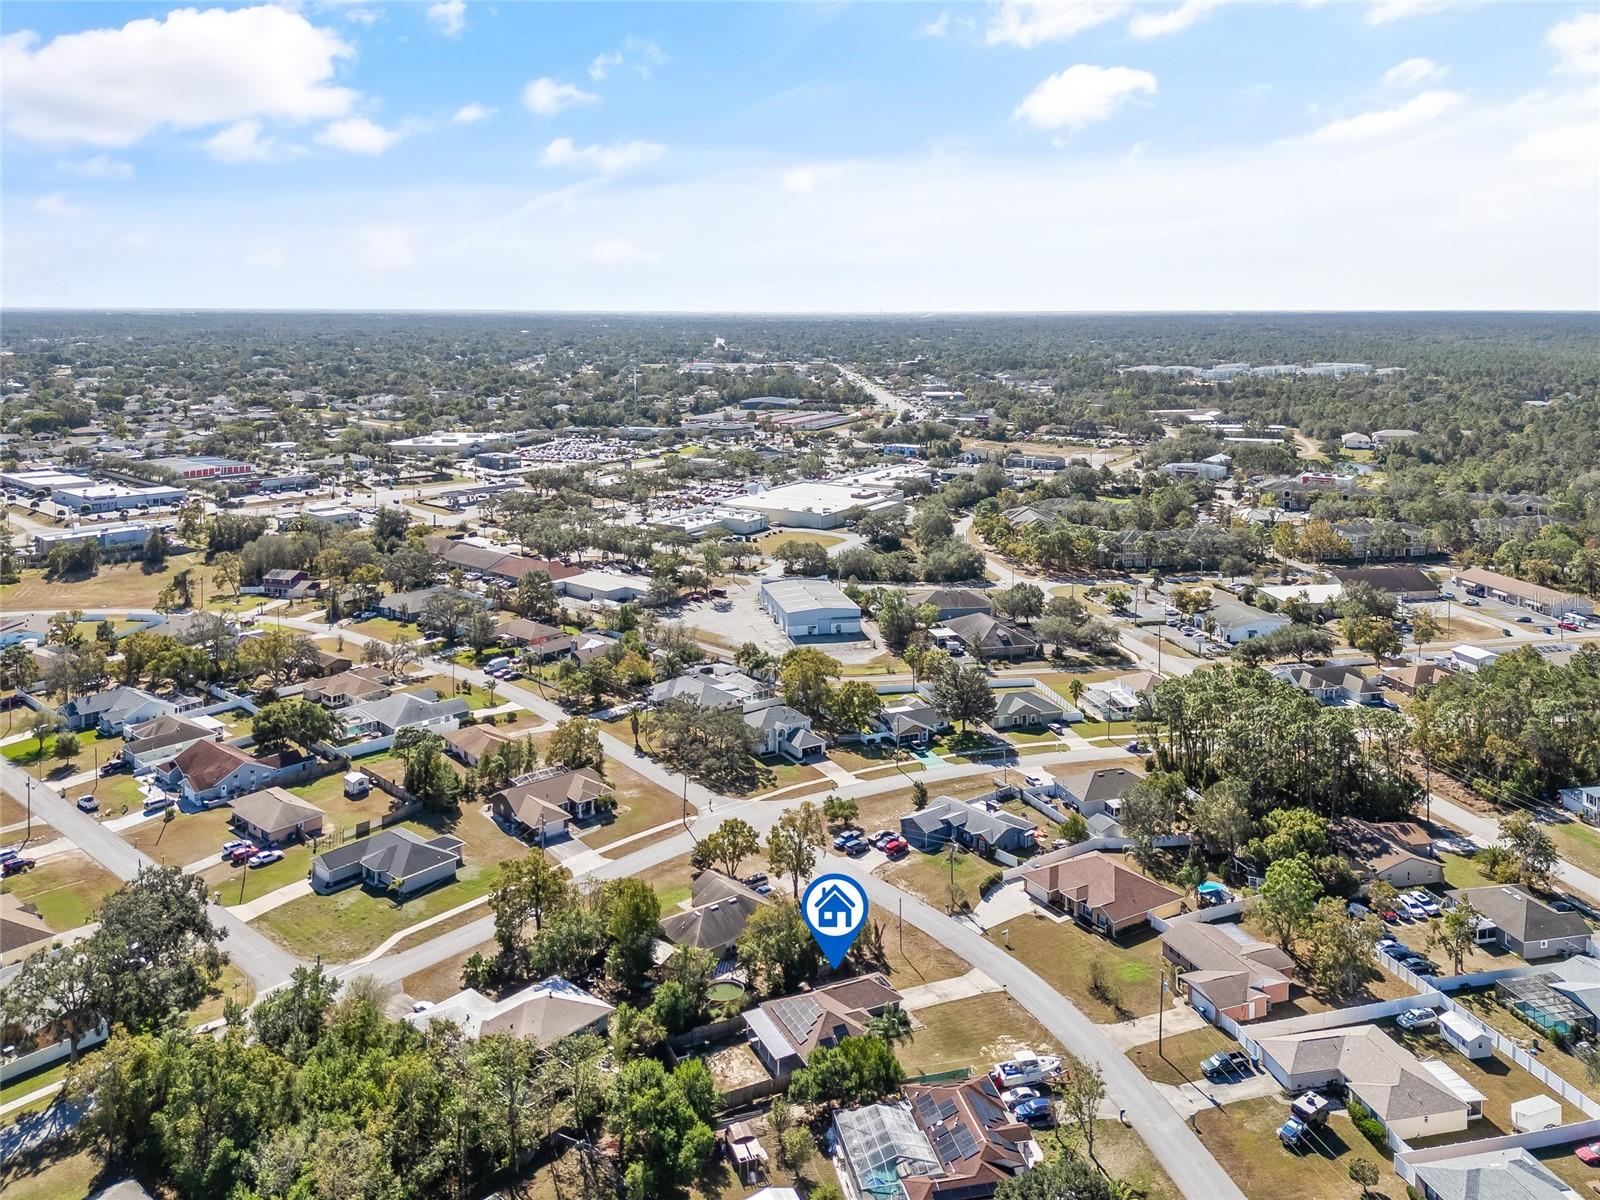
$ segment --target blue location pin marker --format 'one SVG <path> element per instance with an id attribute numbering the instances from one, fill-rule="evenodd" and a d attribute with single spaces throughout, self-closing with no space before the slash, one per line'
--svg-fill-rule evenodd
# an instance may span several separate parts
<path id="1" fill-rule="evenodd" d="M 809 884 L 801 898 L 801 909 L 804 920 L 829 963 L 837 970 L 865 923 L 869 904 L 864 887 L 850 876 L 833 873 L 819 876 Z"/>

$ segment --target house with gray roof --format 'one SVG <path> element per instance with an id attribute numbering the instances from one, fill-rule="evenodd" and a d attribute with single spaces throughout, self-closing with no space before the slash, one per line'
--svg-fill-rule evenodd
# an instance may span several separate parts
<path id="1" fill-rule="evenodd" d="M 983 591 L 971 588 L 936 587 L 913 590 L 907 593 L 907 600 L 914 608 L 925 604 L 932 605 L 936 611 L 936 619 L 941 622 L 978 613 L 986 614 L 992 611 L 992 603 Z"/>
<path id="2" fill-rule="evenodd" d="M 873 973 L 840 980 L 811 990 L 769 1000 L 740 1014 L 751 1036 L 751 1048 L 773 1076 L 786 1081 L 794 1070 L 806 1064 L 817 1047 L 834 1045 L 845 1036 L 858 1036 L 866 1031 L 868 1020 L 900 1005 L 901 995 L 882 973 Z"/>
<path id="3" fill-rule="evenodd" d="M 943 795 L 924 808 L 903 816 L 900 823 L 901 833 L 912 847 L 932 852 L 952 841 L 981 854 L 992 848 L 1011 853 L 1027 853 L 1034 848 L 1035 827 L 1033 822 L 1003 809 L 993 803 L 974 803 Z"/>
<path id="4" fill-rule="evenodd" d="M 945 622 L 943 627 L 948 629 L 968 652 L 980 659 L 999 659 L 1013 661 L 1042 657 L 1043 644 L 1036 634 L 1008 620 L 997 618 L 987 613 L 975 613 Z"/>
<path id="5" fill-rule="evenodd" d="M 1589 926 L 1581 915 L 1573 911 L 1559 912 L 1535 899 L 1520 887 L 1508 884 L 1457 890 L 1449 894 L 1469 904 L 1496 927 L 1491 939 L 1528 961 L 1582 953 L 1590 936 Z"/>
<path id="6" fill-rule="evenodd" d="M 951 722 L 940 709 L 916 692 L 899 699 L 888 701 L 873 719 L 873 724 L 862 740 L 868 742 L 891 742 L 897 746 L 925 746 L 937 735 L 951 728 Z"/>
<path id="7" fill-rule="evenodd" d="M 461 839 L 446 835 L 426 839 L 408 829 L 394 827 L 316 855 L 312 860 L 311 881 L 315 890 L 324 893 L 357 883 L 379 892 L 410 896 L 436 884 L 454 879 L 463 860 Z"/>
<path id="8" fill-rule="evenodd" d="M 1037 728 L 1059 722 L 1083 719 L 1081 713 L 1038 690 L 1007 689 L 997 695 L 995 716 L 990 723 L 997 730 Z"/>
<path id="9" fill-rule="evenodd" d="M 1481 1153 L 1414 1164 L 1415 1188 L 1427 1200 L 1578 1200 L 1578 1193 L 1550 1171 L 1522 1147 L 1510 1147 Z"/>
<path id="10" fill-rule="evenodd" d="M 467 700 L 458 697 L 447 700 L 437 700 L 429 693 L 397 693 L 382 698 L 350 706 L 337 714 L 349 736 L 390 737 L 403 729 L 418 728 L 441 734 L 458 728 L 460 718 L 469 711 Z"/>
<path id="11" fill-rule="evenodd" d="M 688 945 L 719 954 L 733 946 L 763 898 L 750 887 L 718 871 L 709 870 L 702 873 L 691 882 L 690 908 L 665 914 L 660 921 L 663 939 L 676 945 Z"/>
<path id="12" fill-rule="evenodd" d="M 94 729 L 106 736 L 120 734 L 125 726 L 138 724 L 179 711 L 180 705 L 134 687 L 116 686 L 97 693 L 74 697 L 57 710 L 71 731 Z"/>
<path id="13" fill-rule="evenodd" d="M 813 731 L 811 718 L 793 708 L 775 700 L 747 708 L 744 714 L 744 723 L 756 730 L 759 739 L 758 754 L 770 756 L 781 756 L 795 762 L 811 761 L 822 756 L 827 748 L 824 739 Z"/>

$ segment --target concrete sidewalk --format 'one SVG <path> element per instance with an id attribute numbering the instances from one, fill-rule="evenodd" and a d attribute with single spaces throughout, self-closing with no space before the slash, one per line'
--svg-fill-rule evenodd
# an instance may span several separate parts
<path id="1" fill-rule="evenodd" d="M 309 880 L 300 880 L 243 904 L 226 908 L 230 915 L 247 922 L 294 900 L 312 893 L 313 889 Z"/>
<path id="2" fill-rule="evenodd" d="M 1000 991 L 1000 985 L 979 969 L 973 968 L 965 974 L 908 988 L 901 992 L 901 1006 L 909 1011 L 935 1006 L 953 1001 Z"/>

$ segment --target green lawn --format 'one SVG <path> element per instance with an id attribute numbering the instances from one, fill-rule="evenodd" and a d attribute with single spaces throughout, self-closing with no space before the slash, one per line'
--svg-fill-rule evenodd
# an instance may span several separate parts
<path id="1" fill-rule="evenodd" d="M 1419 1148 L 1511 1134 L 1510 1105 L 1523 1098 L 1549 1095 L 1529 1074 L 1495 1053 L 1491 1058 L 1473 1060 L 1459 1054 L 1447 1053 L 1448 1048 L 1436 1030 L 1406 1031 L 1385 1023 L 1385 1031 L 1420 1059 L 1445 1056 L 1450 1066 L 1485 1097 L 1482 1119 L 1472 1121 L 1465 1132 L 1415 1139 L 1411 1144 Z M 1579 1119 L 1578 1110 L 1563 1104 L 1563 1123 Z"/>
<path id="2" fill-rule="evenodd" d="M 350 626 L 351 630 L 385 642 L 392 642 L 398 638 L 402 640 L 411 640 L 419 635 L 416 626 L 399 622 L 386 617 L 376 617 Z"/>
<path id="3" fill-rule="evenodd" d="M 31 738 L 0 747 L 0 755 L 23 767 L 37 779 L 66 777 L 94 768 L 97 758 L 102 765 L 122 744 L 121 736 L 103 738 L 93 730 L 76 733 L 77 747 L 70 760 L 58 758 L 55 753 L 55 733 L 46 737 L 42 753 L 37 738 Z"/>
<path id="4" fill-rule="evenodd" d="M 343 771 L 336 771 L 308 783 L 294 786 L 286 790 L 308 802 L 319 806 L 329 813 L 347 811 L 336 808 L 338 803 L 359 805 L 367 802 L 345 800 L 343 789 Z M 370 813 L 354 808 L 348 810 L 353 819 L 375 819 L 383 810 L 375 805 Z M 369 799 L 375 798 L 381 803 L 387 800 L 386 796 L 375 791 L 369 794 Z"/>
<path id="5" fill-rule="evenodd" d="M 1454 889 L 1460 889 L 1491 885 L 1494 881 L 1487 876 L 1470 857 L 1450 853 L 1440 852 L 1439 857 L 1444 866 L 1445 885 Z"/>
<path id="6" fill-rule="evenodd" d="M 221 893 L 221 903 L 225 906 L 234 906 L 254 900 L 286 885 L 308 879 L 312 852 L 309 845 L 302 844 L 285 848 L 285 859 L 262 868 L 249 868 L 220 862 L 201 874 L 210 889 Z"/>
<path id="7" fill-rule="evenodd" d="M 1600 874 L 1600 830 L 1577 821 L 1550 824 L 1546 827 L 1556 844 L 1562 858 L 1576 867 L 1589 872 Z"/>
<path id="8" fill-rule="evenodd" d="M 89 922 L 105 896 L 121 887 L 120 880 L 78 851 L 51 858 L 25 873 L 6 880 L 0 889 L 33 906 L 47 925 L 56 932 L 71 930 Z"/>
<path id="9" fill-rule="evenodd" d="M 325 961 L 346 962 L 373 949 L 386 938 L 418 922 L 487 894 L 498 872 L 498 864 L 470 862 L 460 870 L 456 881 L 399 904 L 384 896 L 375 895 L 359 887 L 349 887 L 327 896 L 314 894 L 291 901 L 258 918 L 252 926 L 267 933 L 290 950 L 309 959 L 320 953 Z"/>
<path id="10" fill-rule="evenodd" d="M 59 1064 L 10 1080 L 0 1087 L 0 1105 L 6 1104 L 39 1089 L 64 1080 L 68 1071 L 69 1063 L 63 1059 Z"/>
<path id="11" fill-rule="evenodd" d="M 404 687 L 398 690 L 414 693 L 423 690 L 432 690 L 442 699 L 458 697 L 466 701 L 470 711 L 496 706 L 503 701 L 497 696 L 492 699 L 486 689 L 474 685 L 463 691 L 453 690 L 450 677 L 441 675 L 435 675 Z"/>
<path id="12" fill-rule="evenodd" d="M 1154 1013 L 1158 1007 L 1160 947 L 1158 936 L 1148 929 L 1142 934 L 1128 934 L 1118 943 L 1082 929 L 1071 922 L 1055 922 L 1036 914 L 1028 914 L 990 930 L 986 937 L 1000 945 L 1009 944 L 1011 953 L 1096 1022 L 1109 1022 Z M 1092 989 L 1094 964 L 1098 963 L 1106 985 L 1106 995 L 1096 995 Z"/>
<path id="13" fill-rule="evenodd" d="M 253 715 L 240 707 L 211 715 L 224 726 L 224 738 L 230 740 L 250 735 L 253 730 Z"/>
<path id="14" fill-rule="evenodd" d="M 125 830 L 122 835 L 134 846 L 158 862 L 181 867 L 209 856 L 221 864 L 220 851 L 222 843 L 237 836 L 230 827 L 231 809 L 225 806 L 199 812 L 185 813 L 180 811 L 170 820 L 154 817 Z"/>
<path id="15" fill-rule="evenodd" d="M 979 888 L 984 879 L 1000 868 L 972 853 L 958 852 L 952 861 L 947 851 L 928 853 L 913 849 L 901 859 L 886 866 L 881 873 L 898 887 L 913 893 L 941 909 L 948 909 L 951 900 L 952 872 L 954 886 L 967 904 L 974 905 L 980 900 Z"/>
<path id="16" fill-rule="evenodd" d="M 135 809 L 143 809 L 144 795 L 137 781 L 129 773 L 118 774 L 99 778 L 83 787 L 83 791 L 91 792 L 99 802 L 103 814 L 118 814 Z"/>

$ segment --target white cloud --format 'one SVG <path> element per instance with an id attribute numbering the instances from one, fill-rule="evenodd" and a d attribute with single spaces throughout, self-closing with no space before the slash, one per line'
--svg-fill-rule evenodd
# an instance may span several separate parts
<path id="1" fill-rule="evenodd" d="M 1157 78 L 1149 72 L 1125 67 L 1107 67 L 1079 64 L 1046 78 L 1018 106 L 1013 115 L 1041 129 L 1077 131 L 1092 123 L 1106 119 L 1131 98 L 1140 94 L 1154 94 L 1157 90 Z"/>
<path id="2" fill-rule="evenodd" d="M 105 155 L 95 155 L 85 159 L 64 161 L 57 165 L 60 170 L 83 178 L 125 181 L 133 177 L 134 169 L 131 163 L 115 159 Z"/>
<path id="3" fill-rule="evenodd" d="M 5 81 L 6 127 L 15 134 L 37 141 L 80 142 L 109 147 L 131 145 L 161 126 L 190 129 L 256 117 L 302 122 L 341 116 L 350 109 L 358 93 L 331 83 L 337 62 L 355 51 L 331 31 L 314 26 L 300 13 L 268 5 L 241 9 L 175 9 L 161 19 L 136 19 L 117 29 L 99 29 L 61 35 L 41 44 L 36 34 L 22 31 L 0 40 L 0 75 Z"/>
<path id="4" fill-rule="evenodd" d="M 1388 70 L 1382 77 L 1383 84 L 1389 87 L 1406 89 L 1441 80 L 1448 74 L 1448 68 L 1442 66 L 1425 57 L 1413 57 L 1403 61 Z"/>
<path id="5" fill-rule="evenodd" d="M 453 123 L 460 124 L 471 124 L 483 121 L 492 115 L 494 110 L 476 102 L 470 102 L 461 106 L 451 118 Z"/>
<path id="6" fill-rule="evenodd" d="M 843 172 L 843 167 L 838 164 L 808 164 L 795 167 L 785 171 L 781 177 L 781 187 L 787 192 L 801 194 L 816 191 L 819 187 L 839 178 Z"/>
<path id="7" fill-rule="evenodd" d="M 368 27 L 376 25 L 382 18 L 382 12 L 370 8 L 356 7 L 348 10 L 345 14 L 345 20 Z"/>
<path id="8" fill-rule="evenodd" d="M 236 122 L 223 128 L 202 143 L 202 147 L 210 157 L 217 161 L 232 164 L 278 162 L 301 152 L 299 148 L 285 145 L 274 135 L 263 136 L 262 121 L 250 119 Z"/>
<path id="9" fill-rule="evenodd" d="M 405 131 L 387 129 L 364 117 L 356 116 L 334 122 L 317 133 L 313 139 L 318 145 L 350 153 L 372 156 L 380 154 L 406 137 Z"/>
<path id="10" fill-rule="evenodd" d="M 646 164 L 660 158 L 666 148 L 661 144 L 638 139 L 579 147 L 571 138 L 556 138 L 547 145 L 541 156 L 540 163 L 547 167 L 570 168 L 584 168 L 607 174 L 613 174 Z"/>
<path id="11" fill-rule="evenodd" d="M 1186 0 L 1177 7 L 1163 12 L 1139 11 L 1129 22 L 1129 33 L 1136 38 L 1145 39 L 1174 34 L 1187 29 L 1215 9 L 1221 6 L 1222 0 Z"/>
<path id="12" fill-rule="evenodd" d="M 589 247 L 589 256 L 594 262 L 604 265 L 623 265 L 631 263 L 653 263 L 659 261 L 659 254 L 643 249 L 626 239 L 618 238 L 606 238 L 595 242 Z"/>
<path id="13" fill-rule="evenodd" d="M 416 263 L 416 231 L 407 225 L 396 223 L 366 225 L 357 230 L 350 244 L 351 258 L 358 267 L 368 271 L 385 272 L 410 270 Z"/>
<path id="14" fill-rule="evenodd" d="M 1048 42 L 1069 39 L 1082 32 L 1120 17 L 1129 6 L 1121 0 L 1005 0 L 991 17 L 985 35 L 988 45 L 1013 45 L 1026 49 Z"/>
<path id="15" fill-rule="evenodd" d="M 1546 37 L 1546 45 L 1558 56 L 1559 66 L 1564 71 L 1583 74 L 1600 73 L 1600 13 L 1583 13 L 1551 28 Z"/>
<path id="16" fill-rule="evenodd" d="M 33 201 L 32 210 L 38 214 L 50 217 L 67 217 L 79 215 L 83 211 L 82 207 L 71 201 L 64 193 L 57 192 L 40 196 Z"/>
<path id="17" fill-rule="evenodd" d="M 951 20 L 950 15 L 947 11 L 941 11 L 937 17 L 923 24 L 919 28 L 920 36 L 937 38 L 945 36 L 949 29 Z"/>
<path id="18" fill-rule="evenodd" d="M 592 82 L 601 82 L 618 68 L 631 63 L 633 71 L 642 78 L 649 78 L 657 66 L 665 65 L 670 59 L 654 39 L 629 36 L 618 49 L 597 54 L 588 66 L 588 74 Z"/>
<path id="19" fill-rule="evenodd" d="M 1370 0 L 1366 15 L 1367 23 L 1375 26 L 1420 16 L 1430 15 L 1460 6 L 1463 0 Z"/>
<path id="20" fill-rule="evenodd" d="M 440 0 L 428 8 L 426 14 L 427 20 L 446 36 L 455 37 L 463 31 L 465 24 L 466 0 Z"/>
<path id="21" fill-rule="evenodd" d="M 542 116 L 552 116 L 569 107 L 593 104 L 599 100 L 599 96 L 581 89 L 575 85 L 549 77 L 540 77 L 528 83 L 522 91 L 523 104 L 531 111 Z"/>
<path id="22" fill-rule="evenodd" d="M 1349 142 L 1381 140 L 1418 129 L 1431 124 L 1460 105 L 1466 97 L 1456 92 L 1436 90 L 1421 93 L 1393 108 L 1369 111 L 1355 116 L 1333 120 L 1311 134 L 1312 140 L 1323 142 Z"/>

